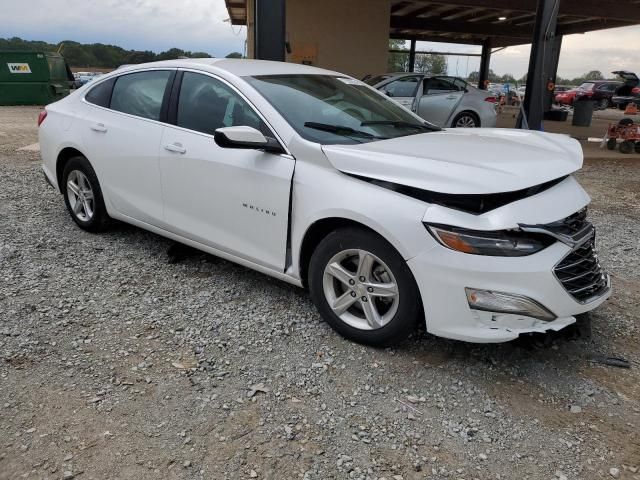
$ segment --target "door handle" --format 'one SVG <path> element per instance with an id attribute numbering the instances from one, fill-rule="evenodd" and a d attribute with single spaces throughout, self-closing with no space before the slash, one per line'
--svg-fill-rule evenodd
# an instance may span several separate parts
<path id="1" fill-rule="evenodd" d="M 446 99 L 453 100 L 455 100 L 457 97 L 454 95 L 450 95 L 446 97 Z"/>
<path id="2" fill-rule="evenodd" d="M 90 127 L 93 131 L 100 132 L 102 133 L 107 132 L 107 129 L 103 123 L 98 123 L 91 125 L 91 127 Z"/>
<path id="3" fill-rule="evenodd" d="M 170 144 L 166 144 L 164 145 L 164 149 L 170 152 L 172 152 L 182 154 L 186 153 L 186 148 L 181 145 L 183 144 L 175 142 L 177 143 Z"/>

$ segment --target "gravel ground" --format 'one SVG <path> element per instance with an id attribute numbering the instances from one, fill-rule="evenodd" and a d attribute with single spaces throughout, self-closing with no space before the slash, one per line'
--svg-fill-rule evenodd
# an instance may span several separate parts
<path id="1" fill-rule="evenodd" d="M 479 346 L 439 339 L 420 332 L 399 348 L 378 350 L 341 340 L 319 317 L 304 291 L 211 256 L 195 253 L 178 263 L 169 263 L 169 240 L 122 224 L 99 236 L 78 230 L 65 211 L 61 197 L 43 182 L 37 153 L 16 149 L 35 142 L 37 108 L 1 107 L 0 112 L 0 479 L 25 478 L 388 479 L 640 479 L 640 348 L 638 344 L 640 301 L 640 164 L 637 157 L 588 163 L 578 176 L 593 197 L 592 217 L 599 230 L 601 258 L 613 275 L 614 297 L 593 315 L 593 338 L 569 339 L 565 334 L 500 345 Z M 632 363 L 630 370 L 594 363 L 599 355 L 624 357 Z"/>

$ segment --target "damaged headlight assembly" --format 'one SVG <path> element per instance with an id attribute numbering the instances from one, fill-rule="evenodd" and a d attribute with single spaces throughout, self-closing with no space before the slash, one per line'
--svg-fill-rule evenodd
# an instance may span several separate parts
<path id="1" fill-rule="evenodd" d="M 426 228 L 440 244 L 450 249 L 464 253 L 488 256 L 517 257 L 530 255 L 538 252 L 554 243 L 555 239 L 548 235 L 535 233 L 529 233 L 515 230 L 491 231 L 481 231 L 465 229 L 457 227 L 435 224 L 425 224 Z"/>

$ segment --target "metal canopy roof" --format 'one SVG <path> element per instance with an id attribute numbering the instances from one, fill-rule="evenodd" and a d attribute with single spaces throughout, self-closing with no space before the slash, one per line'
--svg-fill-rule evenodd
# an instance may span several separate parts
<path id="1" fill-rule="evenodd" d="M 390 25 L 390 38 L 409 39 L 450 43 L 481 44 L 487 39 L 491 39 L 491 45 L 497 47 L 531 43 L 536 12 L 536 0 L 391 0 Z M 564 35 L 640 24 L 640 0 L 560 0 L 557 34 Z M 225 0 L 232 24 L 239 25 L 246 25 L 246 2 L 242 0 Z M 499 20 L 502 16 L 506 20 Z"/>

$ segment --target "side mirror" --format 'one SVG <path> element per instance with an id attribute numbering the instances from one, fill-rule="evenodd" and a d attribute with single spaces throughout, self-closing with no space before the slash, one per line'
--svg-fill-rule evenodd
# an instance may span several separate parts
<path id="1" fill-rule="evenodd" d="M 219 128 L 215 130 L 214 137 L 215 142 L 222 148 L 250 149 L 263 150 L 274 153 L 285 153 L 277 140 L 270 137 L 266 137 L 258 130 L 252 127 L 246 126 L 234 126 L 230 127 Z"/>

